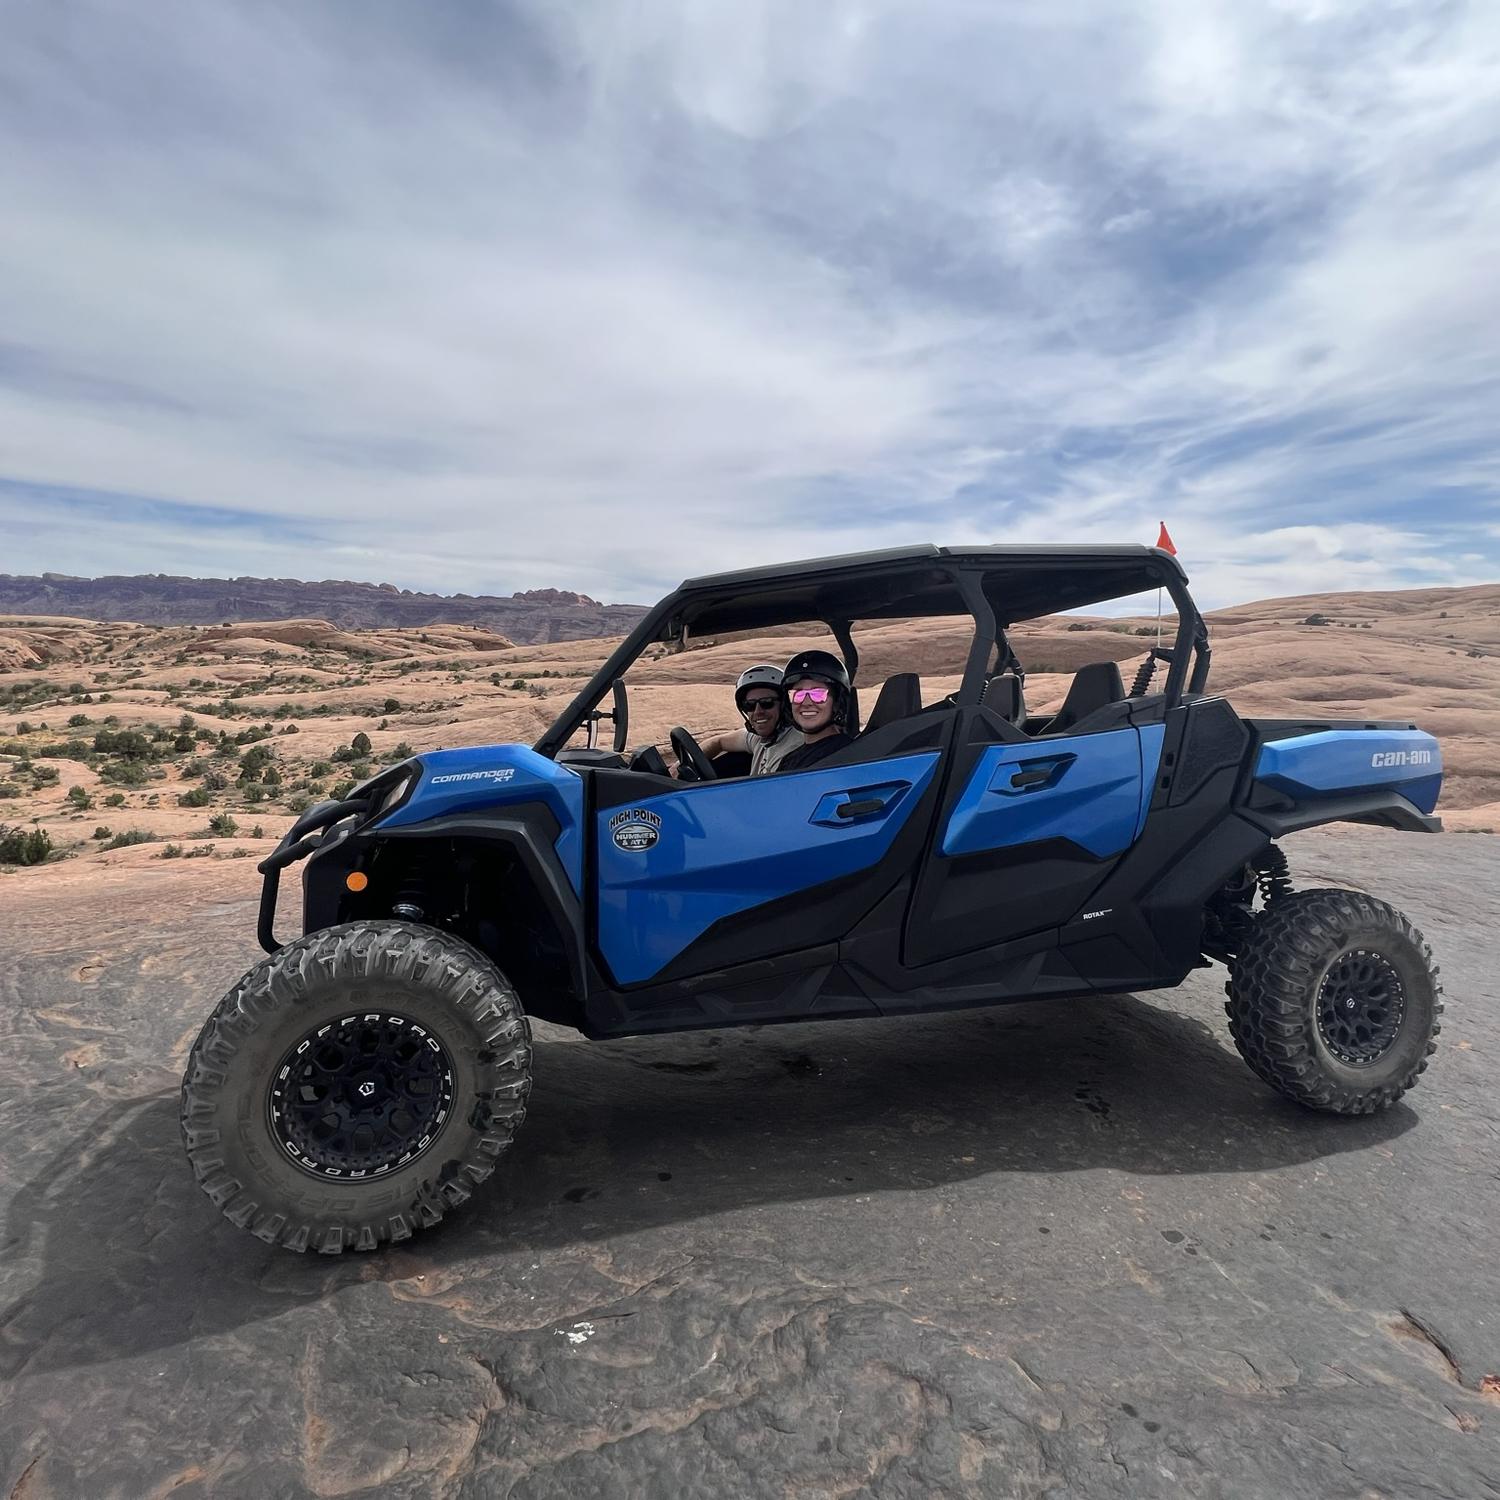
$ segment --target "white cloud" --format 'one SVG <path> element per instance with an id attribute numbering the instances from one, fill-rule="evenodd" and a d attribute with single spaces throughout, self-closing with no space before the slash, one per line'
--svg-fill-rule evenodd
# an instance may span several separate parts
<path id="1" fill-rule="evenodd" d="M 1328 556 L 1371 586 L 1421 579 L 1465 552 L 1464 573 L 1495 573 L 1500 311 L 1491 287 L 1500 247 L 1500 12 L 1160 1 L 1126 17 L 1087 7 L 750 3 L 250 10 L 208 3 L 96 4 L 76 23 L 37 7 L 13 22 L 0 66 L 0 174 L 9 185 L 0 260 L 0 476 L 260 513 L 307 529 L 317 548 L 126 507 L 109 526 L 7 501 L 12 541 L 1 567 L 356 574 L 454 590 L 560 584 L 625 599 L 726 562 L 922 539 L 1154 538 L 1159 518 L 1197 543 L 1211 602 L 1302 587 L 1309 558 Z"/>

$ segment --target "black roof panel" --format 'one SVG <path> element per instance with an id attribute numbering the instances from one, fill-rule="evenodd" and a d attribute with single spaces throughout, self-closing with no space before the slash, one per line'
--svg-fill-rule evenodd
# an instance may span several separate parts
<path id="1" fill-rule="evenodd" d="M 956 571 L 981 574 L 984 589 L 1002 625 L 1142 592 L 1185 575 L 1174 556 L 1142 544 L 1087 545 L 985 544 L 949 548 L 927 544 L 769 565 L 689 579 L 672 595 L 665 634 L 685 630 L 700 636 L 818 620 L 869 620 L 969 614 L 955 579 Z"/>

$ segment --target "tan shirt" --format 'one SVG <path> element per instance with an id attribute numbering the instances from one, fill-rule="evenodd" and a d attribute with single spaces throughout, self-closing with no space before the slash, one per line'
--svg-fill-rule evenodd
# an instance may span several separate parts
<path id="1" fill-rule="evenodd" d="M 768 741 L 747 730 L 747 737 L 751 743 L 751 776 L 771 775 L 777 770 L 782 760 L 793 751 L 801 747 L 804 742 L 802 732 L 788 725 L 772 740 Z"/>

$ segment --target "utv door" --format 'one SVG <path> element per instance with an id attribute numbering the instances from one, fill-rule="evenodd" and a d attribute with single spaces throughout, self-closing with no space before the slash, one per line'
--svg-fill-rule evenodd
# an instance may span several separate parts
<path id="1" fill-rule="evenodd" d="M 1121 726 L 1084 734 L 1028 738 L 983 708 L 965 712 L 943 803 L 908 917 L 902 957 L 907 966 L 921 965 L 1061 926 L 1074 917 L 1143 830 L 1162 745 L 1162 725 Z"/>
<path id="2" fill-rule="evenodd" d="M 631 772 L 608 770 L 592 772 L 591 934 L 597 962 L 616 987 L 654 985 L 837 942 L 855 921 L 917 865 L 930 835 L 937 801 L 943 745 L 952 717 L 942 716 L 921 739 L 922 748 L 853 764 L 730 781 L 683 785 Z"/>

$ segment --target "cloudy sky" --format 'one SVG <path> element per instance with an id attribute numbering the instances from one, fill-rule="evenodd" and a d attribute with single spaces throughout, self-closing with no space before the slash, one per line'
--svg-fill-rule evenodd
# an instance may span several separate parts
<path id="1" fill-rule="evenodd" d="M 362 578 L 447 592 L 571 586 L 609 600 L 646 600 L 690 572 L 917 540 L 1151 540 L 1165 518 L 1206 604 L 1320 589 L 1492 581 L 1500 576 L 1500 7 L 1489 3 L 1149 0 L 1125 8 L 1073 0 L 784 0 L 295 1 L 9 0 L 0 10 L 0 572 L 166 572 Z"/>

